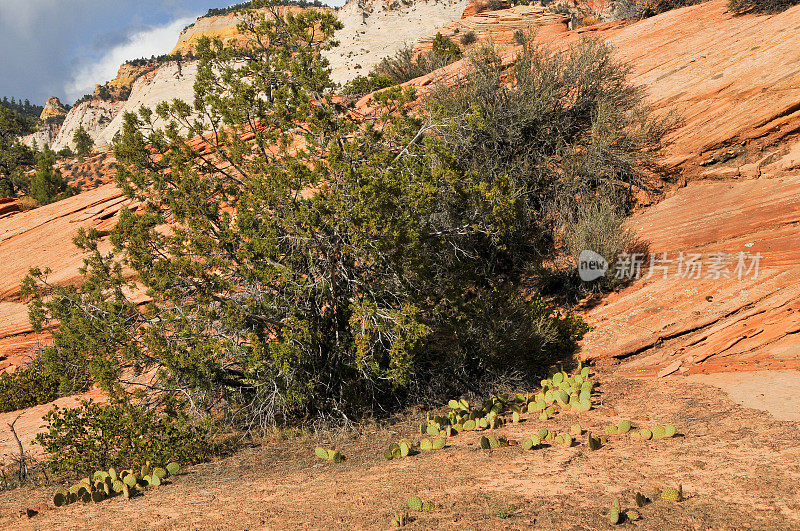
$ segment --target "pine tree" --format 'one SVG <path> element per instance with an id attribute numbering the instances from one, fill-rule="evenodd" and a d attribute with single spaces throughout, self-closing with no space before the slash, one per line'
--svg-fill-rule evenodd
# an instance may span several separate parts
<path id="1" fill-rule="evenodd" d="M 75 131 L 73 138 L 73 142 L 75 145 L 75 152 L 81 159 L 85 157 L 90 153 L 93 146 L 94 146 L 94 142 L 91 137 L 82 125 Z"/>
<path id="2" fill-rule="evenodd" d="M 59 199 L 60 194 L 64 193 L 68 189 L 67 184 L 59 170 L 54 168 L 56 157 L 55 153 L 47 147 L 37 156 L 37 165 L 35 174 L 31 177 L 30 184 L 30 195 L 41 205 L 49 204 Z"/>

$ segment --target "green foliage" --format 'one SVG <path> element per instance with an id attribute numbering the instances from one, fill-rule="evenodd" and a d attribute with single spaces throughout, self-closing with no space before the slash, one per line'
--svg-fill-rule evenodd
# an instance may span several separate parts
<path id="1" fill-rule="evenodd" d="M 791 7 L 800 3 L 800 0 L 729 0 L 728 6 L 731 11 L 738 14 L 750 13 L 771 14 L 782 12 Z"/>
<path id="2" fill-rule="evenodd" d="M 44 148 L 46 149 L 37 155 L 37 162 L 36 171 L 30 180 L 30 195 L 41 205 L 45 205 L 75 194 L 77 190 L 69 186 L 59 170 L 54 168 L 56 158 L 56 154 L 48 148 Z"/>
<path id="3" fill-rule="evenodd" d="M 78 157 L 83 158 L 89 154 L 94 144 L 93 140 L 85 129 L 84 129 L 82 125 L 73 133 L 73 142 L 75 145 L 75 151 Z"/>
<path id="4" fill-rule="evenodd" d="M 443 59 L 449 63 L 456 61 L 462 57 L 462 53 L 460 47 L 449 38 L 437 32 L 432 42 L 432 54 Z"/>
<path id="5" fill-rule="evenodd" d="M 63 409 L 56 406 L 44 416 L 48 430 L 38 434 L 35 440 L 48 455 L 47 464 L 53 472 L 72 474 L 127 464 L 141 465 L 149 461 L 165 464 L 174 460 L 186 463 L 196 462 L 205 459 L 212 449 L 207 430 L 203 426 L 192 423 L 171 405 L 161 412 L 146 409 L 129 402 L 117 401 L 105 405 L 84 400 L 78 408 Z"/>
<path id="6" fill-rule="evenodd" d="M 437 32 L 432 44 L 432 52 L 415 55 L 411 46 L 406 46 L 400 49 L 394 56 L 383 58 L 379 64 L 375 66 L 371 74 L 379 78 L 389 78 L 397 84 L 403 83 L 425 75 L 451 63 L 461 58 L 462 54 L 460 47 L 449 38 Z"/>
<path id="7" fill-rule="evenodd" d="M 34 128 L 34 120 L 19 115 L 15 111 L 0 105 L 0 197 L 13 196 L 27 187 L 27 181 L 23 172 L 35 162 L 35 154 L 31 149 L 19 142 L 18 137 L 32 132 Z"/>
<path id="8" fill-rule="evenodd" d="M 45 369 L 41 361 L 35 360 L 30 366 L 19 368 L 12 373 L 3 373 L 0 377 L 0 412 L 7 412 L 19 410 L 51 402 L 58 398 L 59 380 L 53 373 Z"/>
<path id="9" fill-rule="evenodd" d="M 64 147 L 56 153 L 56 154 L 59 159 L 70 158 L 74 157 L 75 153 L 68 147 Z"/>
<path id="10" fill-rule="evenodd" d="M 228 48 L 218 41 L 201 40 L 194 106 L 178 101 L 126 115 L 115 149 L 118 184 L 141 208 L 123 211 L 111 235 L 114 251 L 101 254 L 96 231 L 81 232 L 76 241 L 88 254 L 82 285 L 66 288 L 47 283 L 46 272 L 32 271 L 25 288 L 36 296 L 30 314 L 37 329 L 58 320 L 53 347 L 44 354 L 99 384 L 114 396 L 125 395 L 120 382 L 125 371 L 154 371 L 157 382 L 151 400 L 187 395 L 198 410 L 216 412 L 225 423 L 244 428 L 317 417 L 347 419 L 398 408 L 414 397 L 442 394 L 491 381 L 508 383 L 507 374 L 535 375 L 569 352 L 587 328 L 579 318 L 557 314 L 552 304 L 522 288 L 533 270 L 554 251 L 563 213 L 617 185 L 637 180 L 661 137 L 641 106 L 641 94 L 625 82 L 626 69 L 612 63 L 606 47 L 588 42 L 564 53 L 543 52 L 526 45 L 513 72 L 517 82 L 509 86 L 499 82 L 503 73 L 492 50 L 473 59 L 471 75 L 461 84 L 435 93 L 420 117 L 408 112 L 417 95 L 396 85 L 375 93 L 375 113 L 358 122 L 335 95 L 323 51 L 329 49 L 338 23 L 333 15 L 315 9 L 281 16 L 274 4 L 260 2 L 275 16 L 245 15 L 239 29 L 254 37 L 249 48 Z M 500 398 L 477 417 L 439 424 L 420 448 L 431 448 L 460 425 L 486 429 L 503 424 Z M 152 300 L 141 308 L 131 301 L 123 266 Z M 559 392 L 560 408 L 591 407 L 590 399 L 573 401 L 581 386 Z M 434 53 L 452 61 L 456 49 L 438 38 Z M 206 145 L 188 141 L 212 128 Z"/>
<path id="11" fill-rule="evenodd" d="M 17 113 L 20 117 L 35 121 L 39 119 L 44 108 L 43 106 L 31 104 L 28 99 L 17 101 L 12 97 L 10 101 L 7 97 L 3 97 L 0 101 L 0 107 L 4 108 Z"/>
<path id="12" fill-rule="evenodd" d="M 363 76 L 359 75 L 347 83 L 342 90 L 343 94 L 351 96 L 358 96 L 363 95 L 396 85 L 396 81 L 387 75 L 374 72 L 370 72 L 367 76 Z"/>

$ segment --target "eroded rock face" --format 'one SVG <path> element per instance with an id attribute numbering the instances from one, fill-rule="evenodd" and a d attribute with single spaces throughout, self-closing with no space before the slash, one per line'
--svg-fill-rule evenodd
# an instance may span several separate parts
<path id="1" fill-rule="evenodd" d="M 581 356 L 590 359 L 621 358 L 621 371 L 636 375 L 645 375 L 781 368 L 800 368 L 800 236 L 797 229 L 800 218 L 800 174 L 792 177 L 724 182 L 693 182 L 668 199 L 644 211 L 630 220 L 630 225 L 658 259 L 674 260 L 666 274 L 664 268 L 656 267 L 621 292 L 611 295 L 586 313 L 586 319 L 594 328 L 583 341 Z M 704 266 L 698 277 L 676 275 L 680 252 L 701 255 Z M 717 279 L 709 265 L 713 255 L 732 254 L 727 275 Z M 754 265 L 756 253 L 761 256 L 757 276 L 753 270 L 739 278 L 736 270 L 738 253 L 745 253 L 745 268 Z"/>
<path id="2" fill-rule="evenodd" d="M 58 118 L 66 115 L 66 111 L 65 108 L 57 97 L 49 97 L 40 116 L 40 120 L 45 121 L 52 118 Z"/>
<path id="3" fill-rule="evenodd" d="M 73 245 L 72 239 L 80 226 L 94 227 L 101 231 L 107 231 L 115 225 L 119 211 L 126 202 L 120 190 L 112 183 L 52 204 L 0 218 L 0 316 L 0 372 L 19 365 L 29 357 L 32 350 L 47 340 L 48 334 L 35 334 L 28 321 L 27 306 L 20 296 L 20 284 L 30 267 L 51 268 L 49 280 L 59 285 L 67 285 L 79 281 L 78 268 L 83 264 L 83 256 L 79 249 Z M 104 243 L 104 248 L 108 250 L 108 244 Z"/>

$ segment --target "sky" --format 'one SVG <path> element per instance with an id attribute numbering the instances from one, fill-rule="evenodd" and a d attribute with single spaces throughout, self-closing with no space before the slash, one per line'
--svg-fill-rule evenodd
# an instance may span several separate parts
<path id="1" fill-rule="evenodd" d="M 0 97 L 27 99 L 42 106 L 49 96 L 57 96 L 64 103 L 72 104 L 78 98 L 93 91 L 95 83 L 103 83 L 114 78 L 119 67 L 126 60 L 169 53 L 176 43 L 181 30 L 212 7 L 217 8 L 235 4 L 242 0 L 0 0 Z"/>

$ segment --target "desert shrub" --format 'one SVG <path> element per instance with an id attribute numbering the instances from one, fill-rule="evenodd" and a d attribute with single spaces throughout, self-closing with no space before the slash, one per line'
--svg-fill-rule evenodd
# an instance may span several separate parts
<path id="1" fill-rule="evenodd" d="M 751 13 L 756 13 L 771 14 L 781 12 L 795 5 L 800 4 L 800 0 L 729 0 L 728 6 L 731 11 L 738 14 Z"/>
<path id="2" fill-rule="evenodd" d="M 634 240 L 631 233 L 623 227 L 626 216 L 618 201 L 602 198 L 579 206 L 576 211 L 568 213 L 573 218 L 565 222 L 566 232 L 564 237 L 566 254 L 576 259 L 582 250 L 591 250 L 601 255 L 610 263 L 614 263 L 618 255 L 628 249 Z"/>
<path id="3" fill-rule="evenodd" d="M 0 377 L 0 412 L 7 412 L 19 410 L 51 402 L 58 397 L 59 380 L 53 373 L 45 369 L 42 363 L 35 360 L 30 366 L 19 368 L 12 373 L 3 373 Z"/>
<path id="4" fill-rule="evenodd" d="M 31 210 L 40 206 L 38 202 L 31 196 L 26 195 L 22 196 L 18 199 L 18 205 L 21 211 Z"/>
<path id="5" fill-rule="evenodd" d="M 675 122 L 670 117 L 655 119 L 644 101 L 642 91 L 626 82 L 628 68 L 613 62 L 608 46 L 592 41 L 583 41 L 566 52 L 553 52 L 533 46 L 527 41 L 511 73 L 512 81 L 504 84 L 499 59 L 492 47 L 482 47 L 471 58 L 471 73 L 462 84 L 434 89 L 427 106 L 433 123 L 441 124 L 438 130 L 444 142 L 452 148 L 465 172 L 475 173 L 496 187 L 502 185 L 518 210 L 519 237 L 507 240 L 505 244 L 510 259 L 535 262 L 535 256 L 553 256 L 565 252 L 563 234 L 569 233 L 574 246 L 591 237 L 608 237 L 607 241 L 592 240 L 592 245 L 616 249 L 623 238 L 615 224 L 631 205 L 630 186 L 639 183 L 651 173 L 654 156 L 661 147 L 663 138 Z M 588 215 L 599 212 L 585 210 L 585 205 L 601 201 L 612 201 L 602 213 L 608 217 L 609 232 L 595 235 L 588 232 Z M 582 222 L 587 228 L 577 233 L 574 226 Z"/>
<path id="6" fill-rule="evenodd" d="M 393 79 L 388 76 L 372 72 L 365 76 L 358 76 L 347 83 L 342 90 L 343 94 L 352 96 L 363 95 L 395 85 L 396 83 Z"/>
<path id="7" fill-rule="evenodd" d="M 474 31 L 469 31 L 460 37 L 460 41 L 462 45 L 467 46 L 476 42 L 477 41 L 477 37 Z"/>
<path id="8" fill-rule="evenodd" d="M 458 45 L 452 42 L 452 40 L 438 32 L 432 42 L 432 52 L 415 55 L 411 46 L 406 46 L 400 49 L 394 56 L 383 58 L 373 70 L 374 75 L 381 77 L 388 77 L 398 84 L 426 75 L 461 58 L 462 53 Z"/>
<path id="9" fill-rule="evenodd" d="M 184 413 L 175 408 L 175 404 L 169 404 L 159 411 L 144 408 L 127 401 L 117 401 L 103 405 L 90 400 L 83 400 L 79 407 L 65 409 L 56 406 L 43 417 L 47 423 L 46 431 L 38 434 L 35 440 L 48 454 L 47 464 L 54 473 L 85 474 L 98 469 L 140 467 L 147 461 L 163 466 L 168 462 L 193 463 L 207 459 L 212 449 L 208 431 L 204 425 L 190 422 Z"/>

